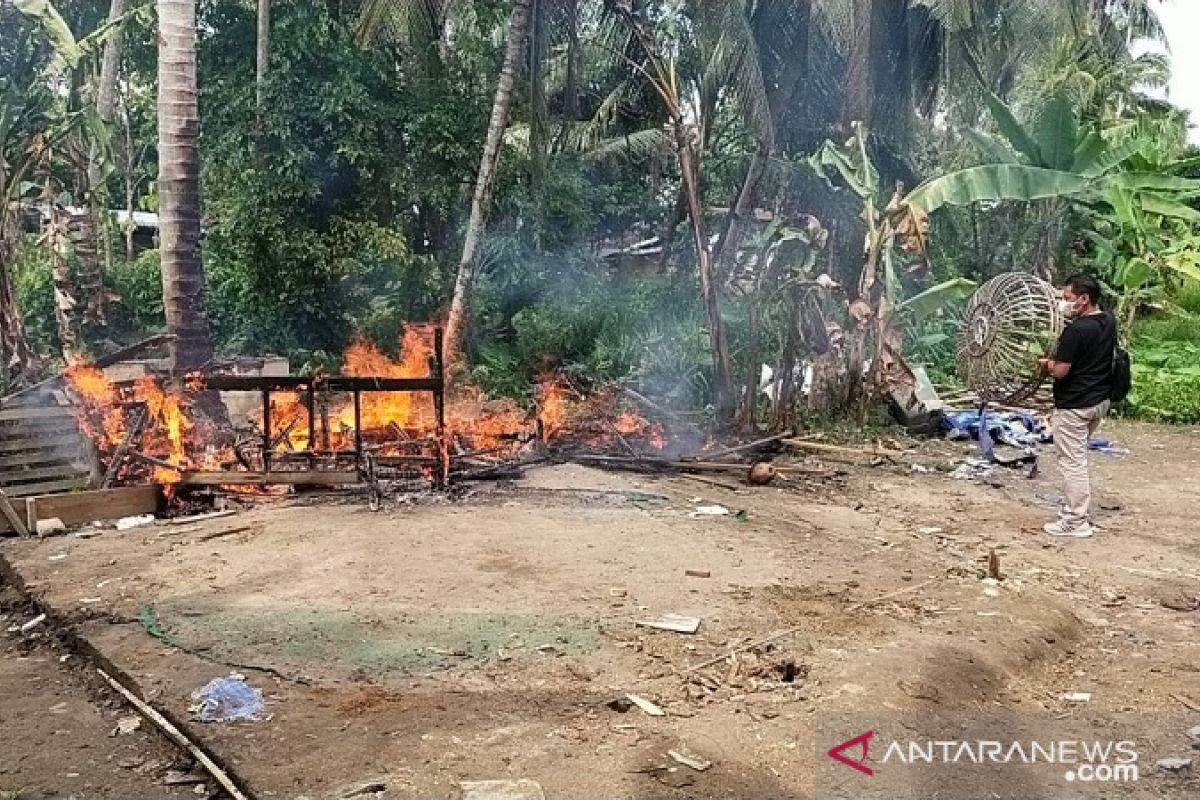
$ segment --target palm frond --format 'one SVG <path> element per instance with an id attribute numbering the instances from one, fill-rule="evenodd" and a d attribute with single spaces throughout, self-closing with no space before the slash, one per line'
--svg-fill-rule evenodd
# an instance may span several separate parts
<path id="1" fill-rule="evenodd" d="M 669 139 L 665 130 L 661 128 L 650 128 L 617 137 L 613 137 L 600 141 L 583 153 L 585 159 L 595 162 L 617 159 L 626 159 L 632 161 L 643 161 L 658 156 L 669 149 Z"/>
<path id="2" fill-rule="evenodd" d="M 382 41 L 396 41 L 411 43 L 413 39 L 422 35 L 435 40 L 440 34 L 440 26 L 444 10 L 444 0 L 363 0 L 360 8 L 357 32 L 360 41 L 370 44 Z"/>
<path id="3" fill-rule="evenodd" d="M 745 0 L 699 0 L 696 17 L 696 28 L 704 62 L 703 84 L 716 96 L 727 90 L 739 107 L 746 122 L 762 144 L 770 149 L 774 141 L 774 127 L 754 31 L 749 19 Z"/>

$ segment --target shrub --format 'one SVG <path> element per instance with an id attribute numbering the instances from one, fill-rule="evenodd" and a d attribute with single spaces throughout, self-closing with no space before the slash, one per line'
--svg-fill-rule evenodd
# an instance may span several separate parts
<path id="1" fill-rule="evenodd" d="M 1156 421 L 1191 424 L 1200 422 L 1200 344 L 1152 339 L 1144 336 L 1135 340 L 1132 350 L 1133 372 L 1133 387 L 1124 410 L 1129 416 Z"/>

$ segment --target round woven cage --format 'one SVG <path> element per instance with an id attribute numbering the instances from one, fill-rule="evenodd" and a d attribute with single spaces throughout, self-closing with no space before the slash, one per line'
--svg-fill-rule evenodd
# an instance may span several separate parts
<path id="1" fill-rule="evenodd" d="M 1005 273 L 990 280 L 978 289 L 968 302 L 956 344 L 956 358 L 958 371 L 966 386 L 986 402 L 1012 405 L 1022 402 L 1034 394 L 1043 381 L 1036 362 L 1051 353 L 1063 328 L 1064 320 L 1058 305 L 1058 293 L 1052 285 L 1029 273 Z"/>

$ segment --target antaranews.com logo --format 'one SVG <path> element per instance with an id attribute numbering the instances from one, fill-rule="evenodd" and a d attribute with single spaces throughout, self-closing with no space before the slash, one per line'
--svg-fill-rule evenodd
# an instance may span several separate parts
<path id="1" fill-rule="evenodd" d="M 1034 740 L 1024 741 L 932 739 L 909 739 L 888 741 L 878 763 L 881 767 L 890 764 L 906 766 L 920 764 L 967 765 L 1035 765 L 1039 764 L 1064 766 L 1063 779 L 1068 782 L 1130 782 L 1139 780 L 1138 755 L 1135 741 Z M 826 754 L 834 761 L 868 776 L 875 776 L 875 767 L 868 766 L 871 746 L 876 731 L 871 730 L 829 748 Z"/>

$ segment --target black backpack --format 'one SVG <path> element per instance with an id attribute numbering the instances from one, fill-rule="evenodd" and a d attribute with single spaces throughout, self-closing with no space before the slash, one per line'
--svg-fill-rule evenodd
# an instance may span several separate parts
<path id="1" fill-rule="evenodd" d="M 1131 360 L 1128 352 L 1117 343 L 1114 347 L 1114 351 L 1110 391 L 1110 399 L 1114 405 L 1124 401 L 1129 394 L 1132 386 Z"/>
<path id="2" fill-rule="evenodd" d="M 1120 344 L 1119 333 L 1115 316 L 1110 313 L 1109 317 L 1113 327 L 1113 335 L 1114 347 L 1109 398 L 1114 405 L 1118 404 L 1124 401 L 1130 393 L 1132 384 L 1131 361 L 1129 354 Z"/>

